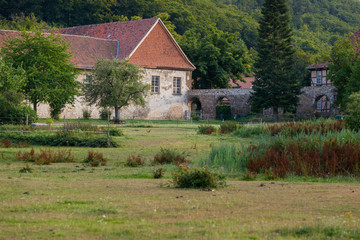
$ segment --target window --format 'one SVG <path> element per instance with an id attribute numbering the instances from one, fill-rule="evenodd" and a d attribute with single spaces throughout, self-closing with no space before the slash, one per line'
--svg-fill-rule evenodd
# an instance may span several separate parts
<path id="1" fill-rule="evenodd" d="M 174 77 L 173 82 L 173 94 L 181 94 L 181 78 L 179 77 Z"/>
<path id="2" fill-rule="evenodd" d="M 316 85 L 322 85 L 322 71 L 317 71 L 316 74 Z"/>
<path id="3" fill-rule="evenodd" d="M 159 93 L 159 91 L 160 77 L 158 76 L 152 76 L 151 87 L 151 93 Z"/>

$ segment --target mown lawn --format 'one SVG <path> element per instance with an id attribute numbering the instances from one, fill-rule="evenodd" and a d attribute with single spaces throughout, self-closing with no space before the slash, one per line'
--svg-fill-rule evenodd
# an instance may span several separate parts
<path id="1" fill-rule="evenodd" d="M 247 144 L 250 139 L 242 139 L 229 135 L 196 135 L 197 124 L 152 123 L 150 127 L 123 127 L 125 136 L 115 138 L 122 147 L 109 149 L 91 149 L 103 153 L 108 162 L 106 166 L 95 168 L 84 166 L 82 162 L 90 148 L 70 148 L 75 158 L 75 163 L 60 163 L 47 166 L 30 165 L 34 173 L 19 173 L 19 169 L 26 164 L 15 159 L 15 153 L 19 151 L 28 151 L 32 148 L 20 148 L 0 149 L 0 239 L 235 239 L 360 239 L 360 185 L 356 183 L 347 184 L 276 181 L 257 181 L 249 182 L 237 180 L 240 176 L 228 180 L 228 186 L 214 191 L 206 189 L 198 190 L 175 189 L 171 185 L 171 173 L 175 167 L 171 165 L 162 166 L 165 172 L 165 178 L 160 180 L 152 179 L 152 171 L 161 166 L 153 166 L 149 163 L 160 148 L 175 148 L 186 153 L 191 161 L 196 164 L 209 153 L 211 146 L 222 143 Z M 129 168 L 123 165 L 130 154 L 139 154 L 147 160 L 145 167 Z"/>

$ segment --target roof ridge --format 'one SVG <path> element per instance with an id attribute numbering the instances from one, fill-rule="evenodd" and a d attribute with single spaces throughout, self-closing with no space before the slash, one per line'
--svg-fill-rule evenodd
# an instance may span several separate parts
<path id="1" fill-rule="evenodd" d="M 124 21 L 117 21 L 106 23 L 89 24 L 85 25 L 71 26 L 73 27 L 62 28 L 54 29 L 57 30 L 70 29 L 82 27 L 93 26 L 106 25 L 120 23 L 137 22 L 138 21 L 153 20 L 151 19 L 156 20 L 161 18 L 147 18 L 145 19 L 132 20 Z"/>

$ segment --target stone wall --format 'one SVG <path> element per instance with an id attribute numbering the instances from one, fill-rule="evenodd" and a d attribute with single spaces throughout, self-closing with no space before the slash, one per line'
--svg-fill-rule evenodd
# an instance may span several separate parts
<path id="1" fill-rule="evenodd" d="M 120 113 L 123 119 L 133 118 L 146 119 L 185 119 L 185 113 L 188 109 L 188 92 L 191 86 L 191 71 L 172 70 L 160 69 L 144 69 L 145 71 L 143 81 L 150 85 L 151 83 L 152 76 L 160 76 L 160 89 L 159 93 L 153 94 L 149 91 L 146 98 L 146 107 L 130 106 L 121 110 Z M 67 105 L 60 117 L 71 118 L 82 118 L 83 110 L 91 110 L 91 118 L 99 118 L 99 108 L 93 105 L 91 106 L 85 103 L 83 97 L 77 97 L 74 105 Z M 38 107 L 38 116 L 42 118 L 46 118 L 50 117 L 49 106 L 46 104 L 40 104 Z M 181 94 L 173 94 L 173 77 L 181 77 Z M 79 82 L 83 82 L 86 74 L 81 74 L 78 79 Z"/>
<path id="2" fill-rule="evenodd" d="M 226 97 L 229 101 L 231 108 L 232 116 L 239 115 L 246 115 L 250 113 L 250 106 L 249 102 L 251 89 L 206 89 L 202 90 L 191 90 L 188 95 L 189 105 L 196 99 L 200 100 L 203 119 L 216 119 L 216 106 L 219 99 Z M 297 110 L 296 115 L 300 116 L 309 117 L 313 116 L 317 114 L 326 116 L 339 114 L 336 108 L 332 107 L 329 113 L 316 113 L 316 102 L 320 97 L 325 96 L 329 99 L 331 106 L 334 104 L 336 93 L 336 87 L 329 85 L 325 86 L 314 86 L 302 88 L 302 92 Z M 265 111 L 264 114 L 269 112 Z"/>
<path id="3" fill-rule="evenodd" d="M 225 97 L 229 100 L 231 111 L 233 116 L 238 115 L 246 115 L 250 113 L 250 108 L 249 103 L 250 93 L 251 89 L 208 89 L 204 90 L 191 90 L 189 93 L 189 105 L 194 99 L 198 99 L 200 101 L 202 109 L 202 113 L 203 119 L 216 119 L 216 107 L 217 103 L 221 98 Z"/>

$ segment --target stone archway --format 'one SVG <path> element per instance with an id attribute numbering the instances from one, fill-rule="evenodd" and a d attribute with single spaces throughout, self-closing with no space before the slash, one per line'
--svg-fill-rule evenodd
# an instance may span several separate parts
<path id="1" fill-rule="evenodd" d="M 215 108 L 216 114 L 216 119 L 223 120 L 230 120 L 232 117 L 232 106 L 231 102 L 229 98 L 225 96 L 221 96 L 217 99 L 216 110 Z"/>
<path id="2" fill-rule="evenodd" d="M 315 116 L 330 116 L 332 112 L 331 106 L 332 107 L 330 99 L 327 95 L 324 94 L 316 97 L 315 98 L 313 106 L 313 109 Z"/>
<path id="3" fill-rule="evenodd" d="M 202 105 L 200 99 L 197 97 L 192 97 L 188 102 L 189 115 L 190 117 L 194 117 L 194 115 L 198 115 L 201 120 L 202 118 Z"/>

